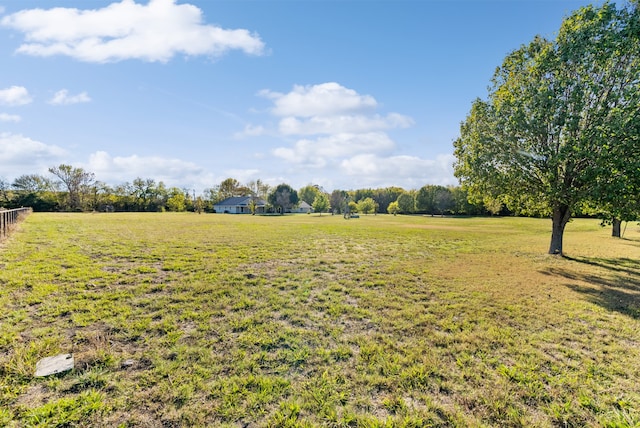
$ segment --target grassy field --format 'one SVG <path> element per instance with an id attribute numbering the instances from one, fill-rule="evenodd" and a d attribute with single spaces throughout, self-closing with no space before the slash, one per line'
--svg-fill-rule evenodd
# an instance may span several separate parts
<path id="1" fill-rule="evenodd" d="M 569 224 L 565 235 L 566 259 L 546 255 L 550 236 L 550 220 L 511 218 L 453 218 L 370 216 L 345 221 L 341 216 L 298 215 L 279 217 L 179 214 L 33 214 L 0 249 L 0 426 L 126 426 L 315 427 L 532 426 L 640 426 L 640 228 L 630 223 L 623 239 L 612 239 L 596 220 L 576 220 Z M 77 366 L 71 372 L 48 378 L 34 378 L 35 364 L 41 357 L 73 352 Z"/>

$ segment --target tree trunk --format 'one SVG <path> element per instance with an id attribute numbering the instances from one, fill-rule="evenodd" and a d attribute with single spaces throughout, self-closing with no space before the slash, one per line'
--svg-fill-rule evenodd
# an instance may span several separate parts
<path id="1" fill-rule="evenodd" d="M 616 237 L 619 238 L 621 237 L 621 220 L 616 218 L 615 217 L 612 221 L 612 237 Z"/>
<path id="2" fill-rule="evenodd" d="M 554 206 L 552 218 L 552 233 L 551 242 L 549 250 L 549 254 L 559 255 L 563 255 L 563 235 L 565 227 L 570 218 L 570 210 L 568 206 L 564 204 Z"/>

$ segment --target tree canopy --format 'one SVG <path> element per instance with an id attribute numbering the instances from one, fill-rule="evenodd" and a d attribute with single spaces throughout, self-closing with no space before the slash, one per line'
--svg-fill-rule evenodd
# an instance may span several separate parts
<path id="1" fill-rule="evenodd" d="M 316 212 L 320 214 L 320 215 L 329 208 L 329 200 L 327 196 L 324 192 L 319 192 L 315 198 L 312 205 L 314 212 Z"/>
<path id="2" fill-rule="evenodd" d="M 298 203 L 298 196 L 297 191 L 293 189 L 290 185 L 284 183 L 279 185 L 270 193 L 268 197 L 268 201 L 272 206 L 280 208 L 280 213 L 283 214 L 288 210 L 289 210 Z"/>
<path id="3" fill-rule="evenodd" d="M 616 201 L 609 191 L 616 185 L 628 189 L 622 177 L 636 177 L 629 172 L 638 169 L 639 156 L 621 163 L 620 155 L 637 152 L 637 126 L 631 125 L 639 120 L 640 30 L 637 6 L 620 9 L 606 2 L 600 7 L 586 6 L 564 19 L 555 41 L 539 37 L 509 54 L 494 74 L 487 101 L 477 98 L 461 128 L 460 137 L 454 142 L 456 161 L 453 171 L 473 199 L 491 198 L 500 200 L 516 212 L 551 215 L 552 221 L 552 234 L 549 254 L 563 254 L 563 230 L 571 217 L 583 203 L 590 201 L 602 204 Z"/>
<path id="4" fill-rule="evenodd" d="M 301 188 L 298 192 L 298 196 L 300 201 L 304 201 L 310 205 L 314 205 L 313 204 L 316 198 L 319 194 L 324 192 L 321 191 L 319 186 L 310 184 Z"/>
<path id="5" fill-rule="evenodd" d="M 373 198 L 369 197 L 367 197 L 362 199 L 357 202 L 357 211 L 366 215 L 375 212 L 376 208 L 376 202 Z"/>
<path id="6" fill-rule="evenodd" d="M 95 175 L 81 168 L 71 166 L 71 165 L 62 164 L 58 166 L 49 168 L 49 172 L 57 177 L 66 188 L 68 192 L 68 199 L 67 204 L 69 209 L 74 210 L 81 210 L 83 205 L 82 197 L 88 193 L 87 190 L 95 183 Z"/>
<path id="7" fill-rule="evenodd" d="M 396 201 L 398 206 L 399 212 L 406 214 L 414 213 L 415 209 L 415 198 L 413 194 L 409 192 L 404 192 L 399 195 Z"/>

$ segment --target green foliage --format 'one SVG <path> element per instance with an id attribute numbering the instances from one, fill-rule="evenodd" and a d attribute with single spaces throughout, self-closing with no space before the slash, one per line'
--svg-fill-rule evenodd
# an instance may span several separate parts
<path id="1" fill-rule="evenodd" d="M 88 390 L 74 397 L 57 399 L 34 409 L 26 411 L 24 417 L 25 421 L 28 426 L 77 426 L 82 425 L 89 426 L 91 419 L 99 416 L 106 410 L 103 401 L 103 395 L 95 391 Z"/>
<path id="2" fill-rule="evenodd" d="M 200 214 L 204 211 L 205 207 L 205 203 L 202 197 L 198 196 L 195 201 L 194 204 L 194 211 Z M 252 214 L 255 214 L 256 206 L 255 200 L 252 199 L 249 205 Z"/>
<path id="3" fill-rule="evenodd" d="M 254 215 L 256 214 L 257 206 L 258 206 L 256 200 L 257 199 L 252 198 L 251 199 L 248 204 L 248 208 L 249 208 L 251 214 Z"/>
<path id="4" fill-rule="evenodd" d="M 322 192 L 318 193 L 314 200 L 312 205 L 314 212 L 320 213 L 320 215 L 324 212 L 329 209 L 329 200 L 326 194 Z"/>
<path id="5" fill-rule="evenodd" d="M 301 188 L 298 192 L 299 200 L 307 202 L 309 205 L 313 205 L 314 202 L 318 195 L 323 193 L 319 188 L 319 186 L 311 184 Z"/>
<path id="6" fill-rule="evenodd" d="M 367 197 L 367 198 L 362 199 L 357 202 L 357 211 L 366 215 L 372 213 L 376 211 L 376 203 L 371 197 Z"/>
<path id="7" fill-rule="evenodd" d="M 419 212 L 424 212 L 431 215 L 438 214 L 451 213 L 457 210 L 456 201 L 451 189 L 443 186 L 433 185 L 425 185 L 416 192 L 415 200 L 416 210 Z"/>
<path id="8" fill-rule="evenodd" d="M 63 206 L 68 210 L 75 211 L 87 210 L 89 207 L 89 200 L 90 190 L 95 181 L 95 175 L 80 168 L 64 164 L 59 164 L 61 165 L 49 168 L 49 172 L 58 178 L 60 182 L 67 191 L 66 198 L 63 202 Z"/>
<path id="9" fill-rule="evenodd" d="M 335 190 L 331 193 L 329 202 L 331 208 L 334 212 L 338 214 L 342 214 L 346 212 L 348 208 L 349 196 L 346 191 Z"/>
<path id="10" fill-rule="evenodd" d="M 397 200 L 389 204 L 387 210 L 389 214 L 393 214 L 394 216 L 398 213 L 400 212 L 400 211 Z"/>
<path id="11" fill-rule="evenodd" d="M 130 189 L 132 199 L 136 211 L 149 212 L 154 212 L 159 211 L 166 206 L 168 198 L 176 195 L 176 189 L 167 190 L 163 182 L 155 183 L 154 179 L 143 179 L 138 177 L 134 180 Z M 101 189 L 101 193 L 110 194 L 110 189 L 106 186 Z M 179 205 L 179 200 L 172 201 L 172 208 L 168 208 L 171 210 Z M 102 204 L 110 204 L 106 201 L 102 201 Z M 117 200 L 111 201 L 117 204 Z M 101 205 L 99 202 L 97 205 Z"/>
<path id="12" fill-rule="evenodd" d="M 217 192 L 218 200 L 221 201 L 233 197 L 245 196 L 250 194 L 250 190 L 244 186 L 237 180 L 233 178 L 228 178 L 223 180 L 217 188 Z"/>
<path id="13" fill-rule="evenodd" d="M 415 195 L 409 192 L 405 192 L 398 196 L 397 202 L 398 208 L 400 213 L 409 214 L 415 211 Z"/>
<path id="14" fill-rule="evenodd" d="M 383 213 L 387 212 L 389 204 L 397 200 L 398 196 L 404 192 L 404 189 L 397 187 L 388 187 L 386 188 L 378 189 L 374 189 L 372 197 L 376 202 L 378 207 L 378 212 Z"/>
<path id="15" fill-rule="evenodd" d="M 289 185 L 284 183 L 279 185 L 269 194 L 268 201 L 273 207 L 279 207 L 279 212 L 283 214 L 288 211 L 297 204 L 299 200 L 297 192 Z"/>
<path id="16" fill-rule="evenodd" d="M 177 212 L 181 212 L 186 210 L 186 198 L 184 192 L 180 189 L 174 187 L 169 190 L 169 196 L 166 203 L 166 208 L 170 211 Z"/>

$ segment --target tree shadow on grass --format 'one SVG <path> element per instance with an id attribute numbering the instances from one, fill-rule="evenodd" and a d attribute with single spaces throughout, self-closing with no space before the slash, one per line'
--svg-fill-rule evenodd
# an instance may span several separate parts
<path id="1" fill-rule="evenodd" d="M 587 300 L 611 311 L 615 311 L 640 320 L 640 261 L 624 258 L 609 259 L 605 258 L 570 257 L 564 259 L 577 263 L 576 269 L 552 267 L 542 272 L 547 275 L 562 277 L 572 281 L 564 284 L 569 288 L 586 296 Z M 593 266 L 599 268 L 597 272 L 582 272 L 579 264 Z"/>

